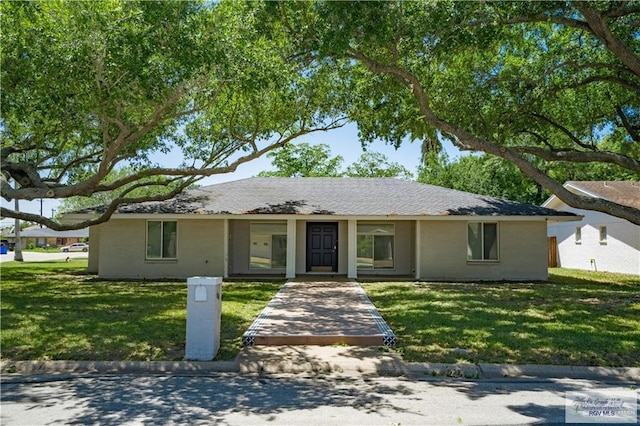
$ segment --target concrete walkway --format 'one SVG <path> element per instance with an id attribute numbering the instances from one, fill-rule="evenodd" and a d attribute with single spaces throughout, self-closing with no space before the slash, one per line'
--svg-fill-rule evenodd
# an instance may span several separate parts
<path id="1" fill-rule="evenodd" d="M 253 323 L 243 337 L 244 346 L 263 345 L 329 345 L 342 344 L 354 346 L 395 346 L 397 338 L 368 298 L 362 288 L 356 282 L 327 280 L 307 280 L 303 281 L 291 281 L 285 284 Z"/>

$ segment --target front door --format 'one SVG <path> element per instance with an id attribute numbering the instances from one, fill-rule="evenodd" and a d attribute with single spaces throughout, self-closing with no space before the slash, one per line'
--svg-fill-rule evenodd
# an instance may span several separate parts
<path id="1" fill-rule="evenodd" d="M 338 257 L 337 248 L 338 224 L 334 222 L 307 223 L 307 272 L 338 272 Z"/>

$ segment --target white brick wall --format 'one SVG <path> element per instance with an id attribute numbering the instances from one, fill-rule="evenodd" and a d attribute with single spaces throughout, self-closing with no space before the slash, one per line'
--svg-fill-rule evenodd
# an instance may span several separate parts
<path id="1" fill-rule="evenodd" d="M 559 266 L 568 268 L 614 272 L 640 275 L 640 227 L 629 222 L 603 213 L 574 209 L 564 205 L 560 210 L 573 212 L 584 216 L 583 220 L 579 222 L 549 223 L 548 228 L 548 236 L 556 236 L 558 244 Z M 607 242 L 600 242 L 600 229 L 603 225 L 607 227 Z M 581 227 L 582 241 L 577 245 L 574 236 L 576 227 Z"/>

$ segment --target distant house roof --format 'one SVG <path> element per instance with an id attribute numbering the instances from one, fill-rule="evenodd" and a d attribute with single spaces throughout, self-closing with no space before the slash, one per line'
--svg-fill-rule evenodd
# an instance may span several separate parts
<path id="1" fill-rule="evenodd" d="M 85 228 L 77 230 L 63 231 L 57 231 L 47 228 L 41 228 L 37 225 L 35 225 L 24 229 L 20 231 L 20 236 L 26 238 L 84 238 L 89 236 L 89 229 Z M 6 234 L 7 237 L 15 237 L 15 232 L 10 232 L 12 233 Z"/>
<path id="2" fill-rule="evenodd" d="M 251 178 L 212 185 L 185 192 L 173 199 L 161 202 L 150 202 L 120 207 L 116 214 L 186 214 L 219 215 L 276 214 L 371 216 L 543 216 L 575 216 L 571 213 L 558 211 L 538 206 L 524 204 L 420 183 L 389 178 Z"/>
<path id="3" fill-rule="evenodd" d="M 604 199 L 633 207 L 640 208 L 640 182 L 632 181 L 568 181 L 563 185 L 568 188 L 572 188 L 581 192 L 585 195 Z"/>

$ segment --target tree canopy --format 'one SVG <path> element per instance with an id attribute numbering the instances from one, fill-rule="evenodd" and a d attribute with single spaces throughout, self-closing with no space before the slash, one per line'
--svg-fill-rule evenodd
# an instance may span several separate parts
<path id="1" fill-rule="evenodd" d="M 272 11 L 301 42 L 299 58 L 305 62 L 338 67 L 345 83 L 349 118 L 357 122 L 364 142 L 380 138 L 397 146 L 408 139 L 422 141 L 425 151 L 438 151 L 442 140 L 447 139 L 462 150 L 481 151 L 507 160 L 535 182 L 573 207 L 601 211 L 640 224 L 640 210 L 606 200 L 580 196 L 568 191 L 550 175 L 551 164 L 602 163 L 627 172 L 636 179 L 640 174 L 640 19 L 640 3 L 636 1 L 612 2 L 486 2 L 417 1 L 413 2 L 355 2 L 275 3 Z"/>
<path id="2" fill-rule="evenodd" d="M 103 2 L 81 1 L 3 2 L 0 6 L 3 45 L 1 56 L 1 116 L 0 191 L 5 200 L 22 199 L 88 197 L 107 192 L 115 194 L 103 214 L 83 223 L 62 224 L 42 216 L 15 211 L 3 205 L 1 215 L 37 222 L 58 230 L 77 228 L 106 221 L 120 204 L 170 198 L 202 177 L 232 171 L 240 165 L 307 133 L 342 126 L 340 110 L 329 90 L 335 75 L 317 73 L 290 60 L 294 47 L 283 31 L 260 32 L 254 11 L 239 3 L 216 3 L 201 1 L 158 2 L 112 0 Z M 153 159 L 159 154 L 171 154 L 171 164 L 161 164 Z M 150 185 L 165 191 L 140 191 Z"/>
<path id="3" fill-rule="evenodd" d="M 509 162 L 541 188 L 548 190 L 573 207 L 601 211 L 640 224 L 640 209 L 571 193 L 562 186 L 562 175 L 553 170 L 572 170 L 576 164 L 613 170 L 613 175 L 640 178 L 640 1 L 524 2 L 459 2 L 450 0 L 402 2 L 212 2 L 204 1 L 156 2 L 111 0 L 103 2 L 0 2 L 2 46 L 0 66 L 1 98 L 0 194 L 7 200 L 85 196 L 116 190 L 117 195 L 102 215 L 84 223 L 64 225 L 49 219 L 1 207 L 1 215 L 35 221 L 59 230 L 104 222 L 120 204 L 169 198 L 204 176 L 227 172 L 306 133 L 342 125 L 344 118 L 357 122 L 362 143 L 380 139 L 396 146 L 409 140 L 421 141 L 425 152 L 439 152 L 441 141 L 448 140 L 460 149 L 487 153 Z M 160 194 L 142 193 L 136 189 L 151 185 L 168 188 Z M 171 166 L 153 161 L 160 152 L 174 156 Z M 112 180 L 117 170 L 132 170 L 131 174 Z"/>
<path id="4" fill-rule="evenodd" d="M 330 145 L 326 144 L 312 145 L 308 143 L 291 143 L 266 155 L 272 158 L 272 163 L 276 170 L 259 172 L 259 176 L 266 177 L 272 176 L 281 177 L 391 177 L 406 179 L 412 179 L 412 174 L 406 168 L 396 162 L 392 162 L 383 154 L 375 152 L 364 152 L 356 162 L 343 169 L 344 158 L 339 155 L 332 158 Z"/>

